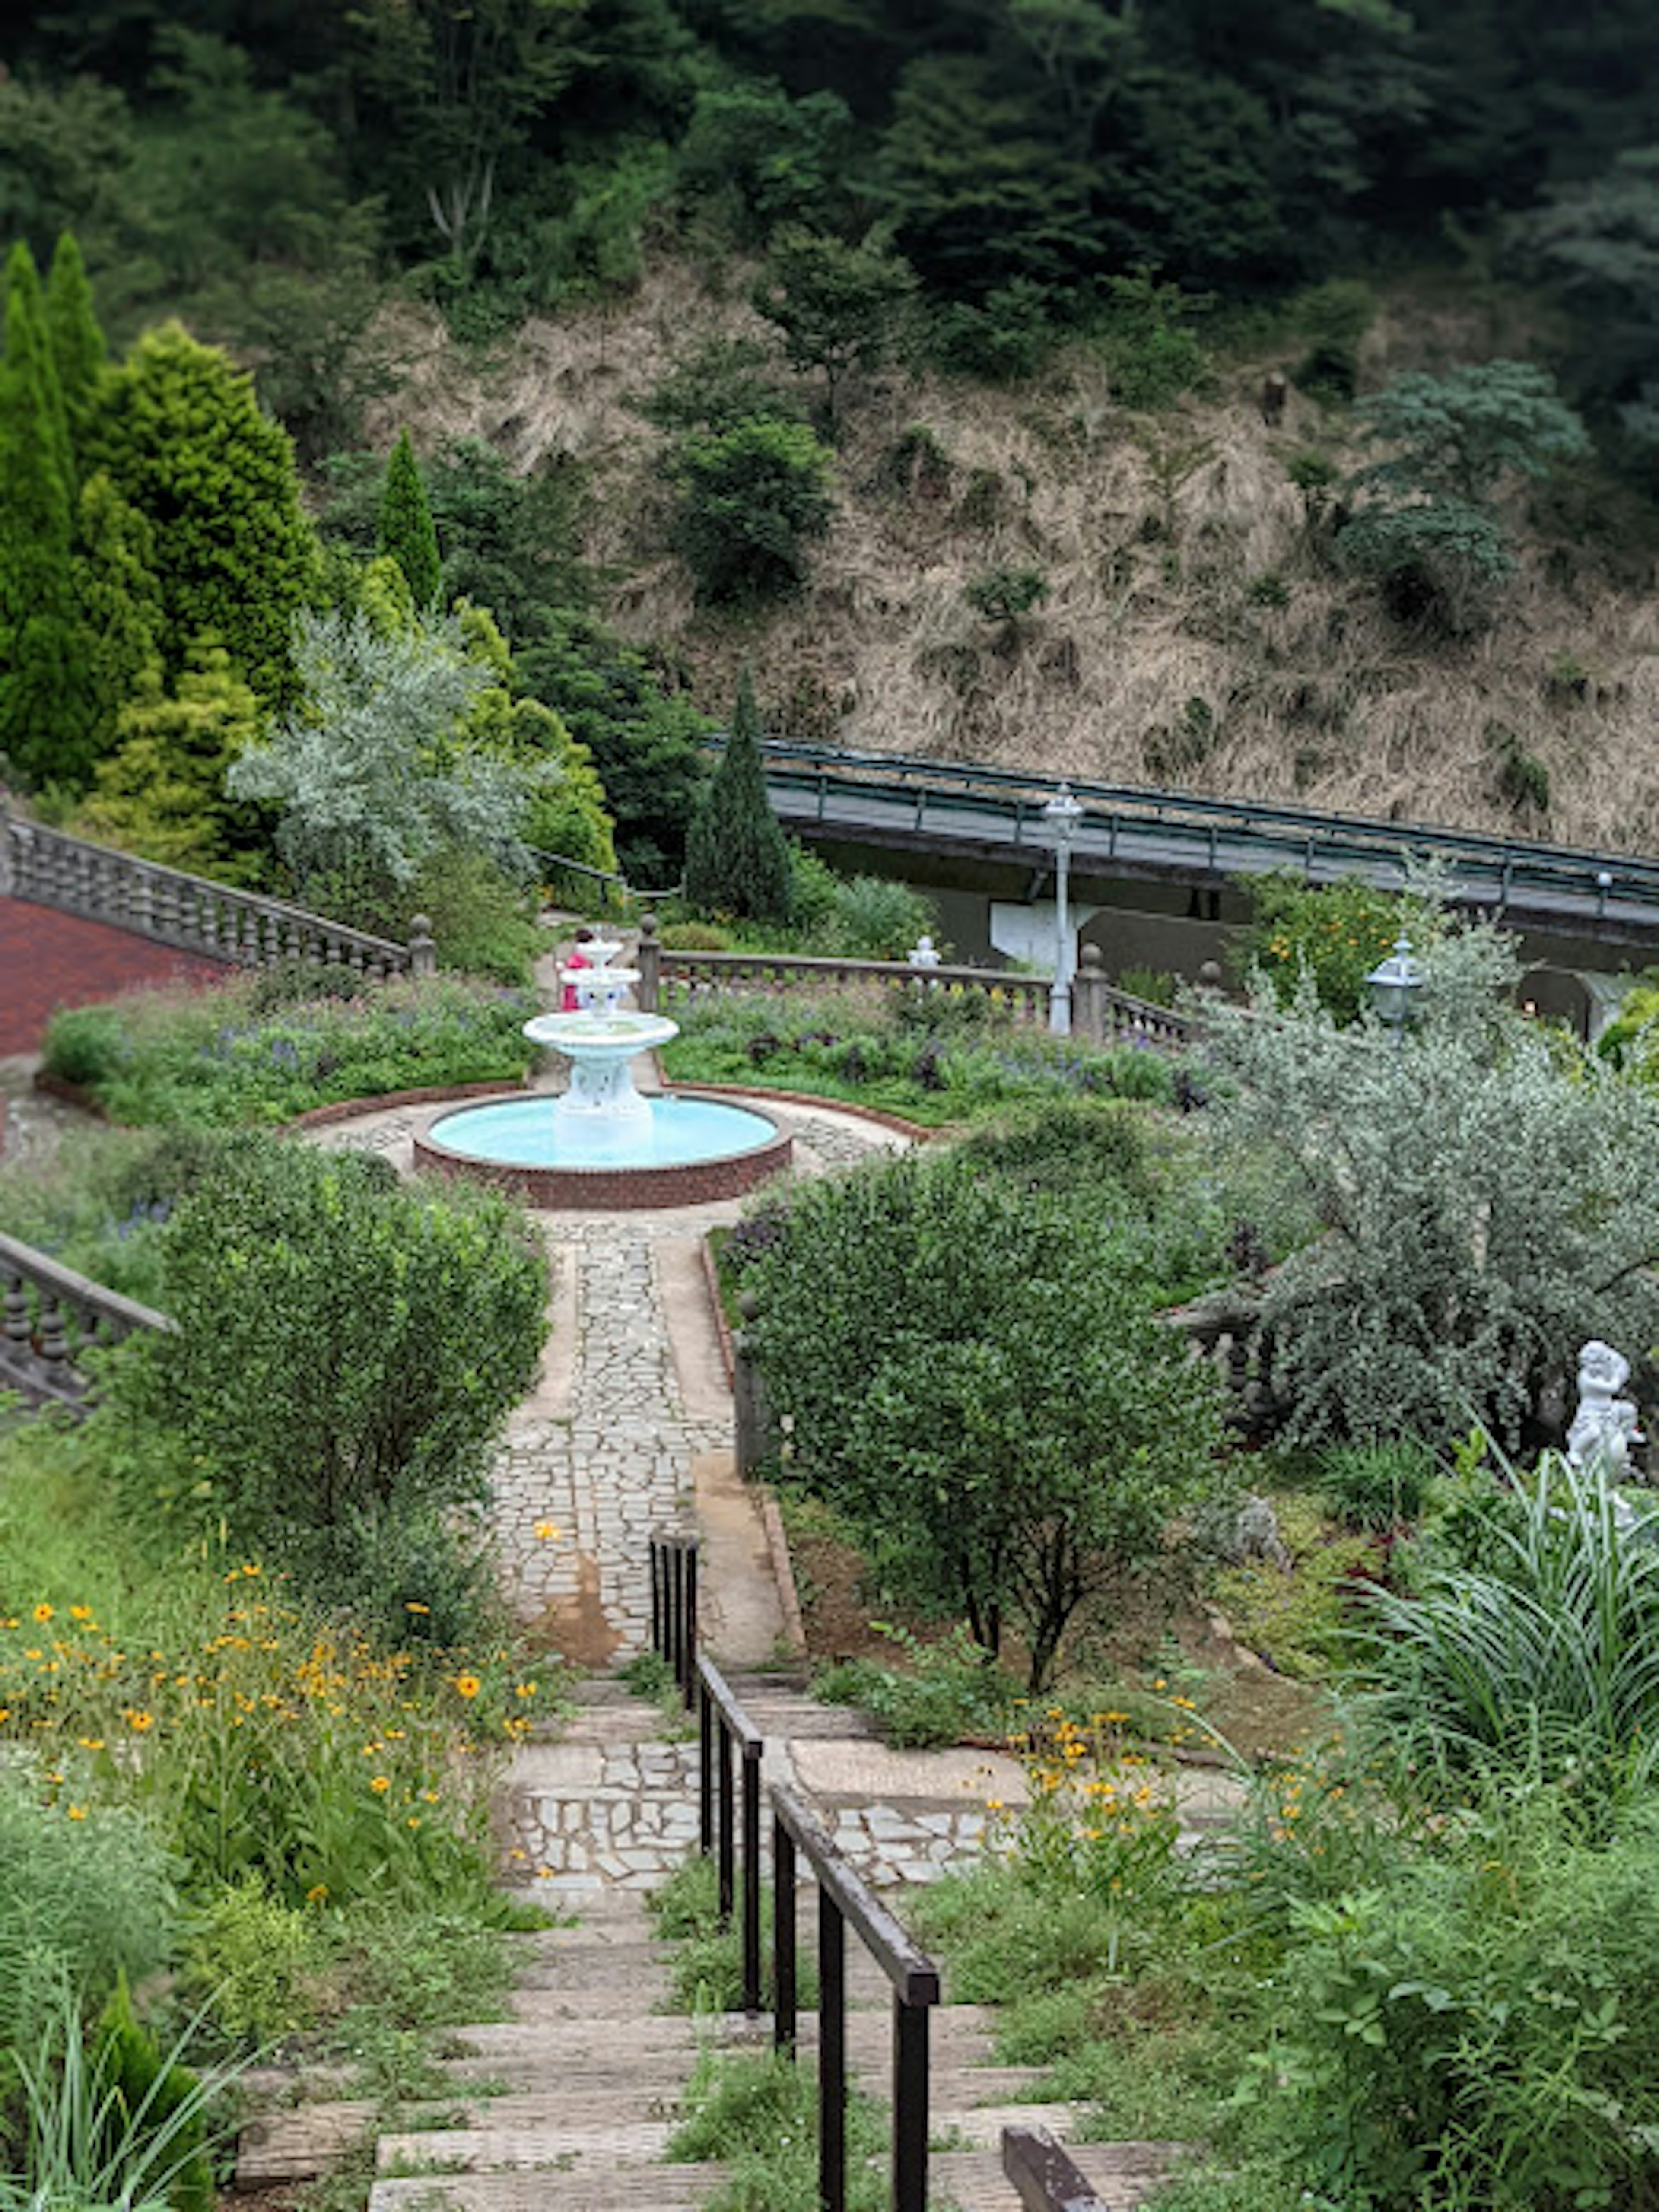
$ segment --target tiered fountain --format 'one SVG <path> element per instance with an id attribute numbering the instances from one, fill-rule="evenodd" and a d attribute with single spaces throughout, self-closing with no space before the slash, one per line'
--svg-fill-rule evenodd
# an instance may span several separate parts
<path id="1" fill-rule="evenodd" d="M 613 1210 L 699 1203 L 738 1195 L 789 1164 L 791 1140 L 769 1117 L 752 1109 L 690 1094 L 645 1097 L 634 1084 L 633 1061 L 678 1035 L 677 1023 L 623 1006 L 639 971 L 613 965 L 619 945 L 596 938 L 583 947 L 590 965 L 562 969 L 561 981 L 575 994 L 576 1010 L 541 1015 L 525 1024 L 525 1035 L 569 1061 L 568 1087 L 557 1098 L 520 1097 L 465 1108 L 442 1116 L 414 1142 L 416 1164 L 493 1182 L 540 1207 Z"/>

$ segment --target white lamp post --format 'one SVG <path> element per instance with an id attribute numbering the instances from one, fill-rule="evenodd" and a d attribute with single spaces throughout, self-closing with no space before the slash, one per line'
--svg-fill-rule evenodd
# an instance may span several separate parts
<path id="1" fill-rule="evenodd" d="M 1396 1046 L 1402 1041 L 1406 1028 L 1413 1016 L 1416 999 L 1423 986 L 1422 972 L 1413 956 L 1409 939 L 1402 930 L 1390 955 L 1365 977 L 1374 1008 L 1381 1019 L 1392 1030 Z"/>
<path id="2" fill-rule="evenodd" d="M 1056 948 L 1054 972 L 1050 1000 L 1050 1030 L 1055 1033 L 1068 1034 L 1071 1027 L 1071 951 L 1067 910 L 1069 849 L 1085 810 L 1071 793 L 1068 784 L 1063 781 L 1042 809 L 1042 817 L 1054 842 L 1056 854 Z"/>

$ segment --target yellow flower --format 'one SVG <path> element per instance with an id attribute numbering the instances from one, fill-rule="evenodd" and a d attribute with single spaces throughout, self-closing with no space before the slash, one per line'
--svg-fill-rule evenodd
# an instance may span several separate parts
<path id="1" fill-rule="evenodd" d="M 478 1695 L 482 1686 L 478 1677 L 470 1674 L 463 1674 L 456 1678 L 454 1687 L 464 1699 L 471 1700 Z"/>
<path id="2" fill-rule="evenodd" d="M 534 1524 L 533 1532 L 535 1538 L 540 1541 L 556 1541 L 560 1539 L 561 1530 L 551 1520 L 539 1520 Z"/>
<path id="3" fill-rule="evenodd" d="M 412 1814 L 407 1817 L 406 1825 L 410 1830 L 418 1830 L 422 1824 L 421 1817 Z"/>
<path id="4" fill-rule="evenodd" d="M 313 1886 L 307 1893 L 307 1902 L 316 1905 L 325 1901 L 330 1893 L 327 1884 L 320 1882 Z"/>
<path id="5" fill-rule="evenodd" d="M 391 1787 L 389 1778 L 384 1775 L 378 1775 L 372 1778 L 368 1787 L 377 1795 L 385 1795 Z"/>
<path id="6" fill-rule="evenodd" d="M 404 1610 L 411 1614 L 426 1615 L 431 1611 L 428 1606 L 419 1601 L 405 1601 Z"/>
<path id="7" fill-rule="evenodd" d="M 76 1821 L 84 1821 L 87 1817 L 87 1809 L 84 1806 L 71 1805 L 67 1808 L 69 1819 Z"/>
<path id="8" fill-rule="evenodd" d="M 147 1711 L 128 1711 L 125 1717 L 131 1728 L 135 1733 L 144 1734 L 154 1726 L 154 1717 Z"/>
<path id="9" fill-rule="evenodd" d="M 93 1618 L 93 1609 L 89 1607 L 82 1605 L 74 1605 L 70 1607 L 70 1616 L 74 1620 L 81 1622 L 90 1622 Z"/>
<path id="10" fill-rule="evenodd" d="M 33 1610 L 33 1619 L 39 1623 L 49 1622 L 54 1616 L 54 1609 L 50 1603 L 42 1602 L 36 1605 Z"/>
<path id="11" fill-rule="evenodd" d="M 535 1680 L 526 1683 L 520 1683 L 515 1686 L 515 1696 L 521 1699 L 529 1699 L 536 1695 L 538 1686 Z"/>

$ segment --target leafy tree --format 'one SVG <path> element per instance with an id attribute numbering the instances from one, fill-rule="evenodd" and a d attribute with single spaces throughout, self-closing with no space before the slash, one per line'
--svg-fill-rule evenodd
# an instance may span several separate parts
<path id="1" fill-rule="evenodd" d="M 102 381 L 107 365 L 107 345 L 97 319 L 92 293 L 78 243 L 68 230 L 58 238 L 46 292 L 46 319 L 62 395 L 72 457 L 79 470 L 93 445 Z"/>
<path id="2" fill-rule="evenodd" d="M 786 922 L 790 919 L 792 878 L 788 847 L 767 795 L 760 742 L 760 722 L 750 677 L 745 670 L 740 680 L 734 714 L 722 757 L 692 823 L 686 847 L 686 897 L 702 911 Z"/>
<path id="3" fill-rule="evenodd" d="M 823 91 L 793 100 L 780 84 L 763 78 L 746 77 L 702 91 L 678 152 L 681 189 L 692 198 L 716 198 L 727 213 L 740 243 L 759 246 L 781 223 L 819 227 L 835 214 L 845 194 L 845 181 L 854 160 L 857 134 L 851 111 L 837 94 Z"/>
<path id="4" fill-rule="evenodd" d="M 386 466 L 380 506 L 378 536 L 379 551 L 397 560 L 408 583 L 416 607 L 428 610 L 436 602 L 441 574 L 437 537 L 421 472 L 406 428 L 401 431 Z"/>
<path id="5" fill-rule="evenodd" d="M 27 245 L 18 242 L 8 261 L 4 354 L 0 362 L 0 751 L 30 781 L 73 780 L 84 771 L 86 707 L 77 677 L 71 561 L 72 481 L 62 400 L 49 340 L 38 272 Z"/>
<path id="6" fill-rule="evenodd" d="M 1441 378 L 1410 372 L 1357 404 L 1355 412 L 1372 441 L 1394 449 L 1362 471 L 1358 482 L 1411 495 L 1451 499 L 1477 507 L 1494 492 L 1506 476 L 1542 478 L 1561 460 L 1582 457 L 1589 447 L 1580 418 L 1559 399 L 1553 376 L 1534 364 L 1501 359 L 1457 368 Z"/>
<path id="7" fill-rule="evenodd" d="M 1218 1425 L 1214 1382 L 1156 1318 L 1132 1252 L 1088 1210 L 1016 1188 L 973 1163 L 909 1158 L 799 1190 L 788 1208 L 786 1234 L 750 1275 L 760 1304 L 751 1334 L 774 1406 L 793 1419 L 792 1479 L 829 1499 L 853 1522 L 878 1574 L 927 1608 L 965 1615 L 976 1639 L 994 1654 L 1012 1626 L 1028 1646 L 1034 1686 L 1042 1686 L 1072 1619 L 1159 1549 L 1169 1522 L 1209 1488 Z"/>
<path id="8" fill-rule="evenodd" d="M 10 72 L 0 81 L 0 238 L 25 239 L 42 259 L 64 229 L 74 229 L 100 266 L 118 251 L 130 222 L 132 129 L 126 100 L 114 85 L 79 75 L 58 87 Z"/>
<path id="9" fill-rule="evenodd" d="M 914 273 L 873 235 L 855 245 L 830 234 L 790 229 L 775 237 L 754 303 L 760 313 L 780 330 L 786 356 L 796 370 L 820 372 L 824 378 L 829 417 L 836 421 L 839 390 L 849 372 L 872 372 L 890 357 L 901 314 L 917 287 Z"/>
<path id="10" fill-rule="evenodd" d="M 1534 1411 L 1541 1389 L 1569 1374 L 1579 1345 L 1590 1336 L 1644 1346 L 1654 1340 L 1650 1257 L 1659 1247 L 1659 1101 L 1585 1060 L 1563 1065 L 1559 1042 L 1498 1002 L 1518 973 L 1509 941 L 1484 928 L 1446 932 L 1424 956 L 1425 1004 L 1413 1033 L 1394 1042 L 1373 1018 L 1344 1028 L 1309 998 L 1286 1011 L 1269 989 L 1261 1002 L 1275 1018 L 1217 1001 L 1206 1007 L 1206 1050 L 1218 1078 L 1211 1102 L 1223 1139 L 1290 1165 L 1311 1198 L 1325 1231 L 1271 1276 L 1261 1311 L 1273 1346 L 1273 1380 L 1290 1406 L 1294 1434 L 1363 1438 L 1413 1431 L 1435 1443 L 1466 1431 L 1474 1414 L 1509 1438 Z"/>
<path id="11" fill-rule="evenodd" d="M 412 879 L 423 859 L 447 844 L 479 848 L 520 874 L 525 857 L 515 831 L 523 801 L 523 780 L 509 768 L 463 744 L 461 726 L 490 683 L 489 668 L 468 657 L 459 626 L 453 623 L 384 635 L 362 611 L 350 616 L 301 614 L 296 626 L 295 656 L 301 702 L 233 765 L 227 782 L 232 795 L 277 806 L 276 849 L 301 887 L 313 877 L 361 882 L 371 894 Z"/>
<path id="12" fill-rule="evenodd" d="M 193 640 L 212 631 L 262 699 L 281 704 L 293 688 L 289 649 L 291 621 L 314 586 L 316 545 L 301 509 L 292 441 L 259 410 L 251 378 L 174 322 L 146 333 L 113 379 L 98 448 L 118 494 L 147 518 L 155 532 L 156 572 L 167 620 L 162 650 L 168 672 L 179 670 Z"/>
<path id="13" fill-rule="evenodd" d="M 1502 526 L 1484 509 L 1462 501 L 1436 498 L 1400 506 L 1373 505 L 1364 507 L 1343 526 L 1335 541 L 1345 561 L 1378 583 L 1389 613 L 1403 623 L 1421 623 L 1451 637 L 1477 631 L 1489 618 L 1497 592 L 1515 573 L 1516 562 Z"/>
<path id="14" fill-rule="evenodd" d="M 84 482 L 80 496 L 74 558 L 77 638 L 75 659 L 88 696 L 85 751 L 88 763 L 101 759 L 117 742 L 117 718 L 149 673 L 160 677 L 164 612 L 155 574 L 153 533 L 145 520 L 119 497 L 106 474 L 100 471 Z"/>
<path id="15" fill-rule="evenodd" d="M 1581 319 L 1575 367 L 1579 391 L 1620 404 L 1627 425 L 1645 439 L 1659 442 L 1659 424 L 1649 421 L 1659 391 L 1659 148 L 1627 149 L 1606 172 L 1592 179 L 1556 188 L 1545 206 L 1516 221 L 1512 236 L 1532 271 L 1553 279 Z"/>
<path id="16" fill-rule="evenodd" d="M 705 340 L 687 354 L 676 356 L 660 382 L 636 403 L 640 414 L 659 428 L 674 434 L 693 431 L 725 433 L 746 418 L 805 419 L 799 401 L 782 387 L 766 349 L 751 339 L 714 337 Z"/>
<path id="17" fill-rule="evenodd" d="M 88 834 L 162 864 L 235 880 L 245 880 L 252 872 L 248 849 L 258 841 L 258 823 L 252 811 L 227 794 L 227 774 L 258 739 L 262 725 L 258 702 L 223 650 L 210 639 L 198 641 L 171 691 L 165 688 L 159 665 L 152 664 L 115 720 L 115 750 L 98 764 L 94 789 L 79 817 Z"/>
<path id="18" fill-rule="evenodd" d="M 827 532 L 833 510 L 828 453 L 805 425 L 751 417 L 720 434 L 687 436 L 674 451 L 672 465 L 681 497 L 671 526 L 671 540 L 689 564 L 701 599 L 716 605 L 741 605 L 786 595 L 801 587 L 805 574 L 805 542 Z"/>

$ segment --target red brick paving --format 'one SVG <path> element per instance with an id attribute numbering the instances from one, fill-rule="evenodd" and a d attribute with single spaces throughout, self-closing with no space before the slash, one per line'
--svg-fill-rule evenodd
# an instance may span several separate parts
<path id="1" fill-rule="evenodd" d="M 58 1007 L 97 1002 L 135 985 L 223 977 L 228 972 L 224 964 L 162 946 L 130 932 L 24 901 L 0 897 L 0 1057 L 39 1052 L 49 1018 Z"/>

